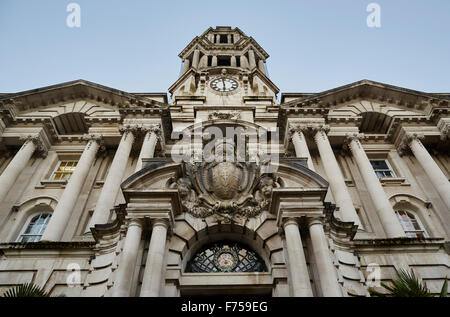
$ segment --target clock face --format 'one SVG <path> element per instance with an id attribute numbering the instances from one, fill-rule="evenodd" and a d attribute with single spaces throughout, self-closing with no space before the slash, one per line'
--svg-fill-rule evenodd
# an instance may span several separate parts
<path id="1" fill-rule="evenodd" d="M 238 82 L 233 79 L 223 77 L 212 80 L 210 84 L 211 88 L 217 91 L 222 92 L 229 92 L 234 90 L 238 88 Z"/>

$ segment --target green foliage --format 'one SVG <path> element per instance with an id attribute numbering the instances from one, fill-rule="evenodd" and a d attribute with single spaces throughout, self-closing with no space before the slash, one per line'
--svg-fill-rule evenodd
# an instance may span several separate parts
<path id="1" fill-rule="evenodd" d="M 387 294 L 383 294 L 369 288 L 369 291 L 372 296 L 387 297 L 431 297 L 433 296 L 430 291 L 415 275 L 413 271 L 409 272 L 405 270 L 401 269 L 402 270 L 396 270 L 397 278 L 391 281 L 392 286 L 381 282 L 381 286 L 389 292 Z M 448 284 L 446 278 L 439 297 L 447 297 L 447 290 Z"/>
<path id="2" fill-rule="evenodd" d="M 31 283 L 26 283 L 14 287 L 6 291 L 3 295 L 3 297 L 50 297 L 50 294 L 46 292 L 43 288 L 41 288 L 38 286 Z"/>

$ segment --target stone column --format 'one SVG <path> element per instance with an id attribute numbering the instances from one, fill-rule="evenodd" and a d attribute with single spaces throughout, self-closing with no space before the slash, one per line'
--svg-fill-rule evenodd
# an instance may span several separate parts
<path id="1" fill-rule="evenodd" d="M 256 67 L 256 61 L 254 52 L 251 48 L 248 52 L 249 58 L 249 65 L 250 69 L 252 69 Z"/>
<path id="2" fill-rule="evenodd" d="M 143 279 L 141 290 L 140 297 L 159 297 L 161 282 L 163 274 L 162 270 L 163 268 L 165 250 L 168 226 L 168 220 L 158 219 L 154 220 L 148 253 L 146 263 Z"/>
<path id="3" fill-rule="evenodd" d="M 334 154 L 327 136 L 329 130 L 329 126 L 319 126 L 314 128 L 315 134 L 314 138 L 318 148 L 321 159 L 327 178 L 329 185 L 341 214 L 344 222 L 352 222 L 359 227 L 361 227 L 360 221 L 355 209 L 349 192 L 343 176 Z"/>
<path id="4" fill-rule="evenodd" d="M 296 219 L 288 219 L 284 224 L 284 228 L 286 240 L 290 274 L 292 281 L 293 297 L 312 297 L 312 290 L 307 266 L 298 225 Z"/>
<path id="5" fill-rule="evenodd" d="M 258 67 L 260 71 L 264 74 L 266 74 L 265 65 L 264 61 L 261 58 L 258 62 Z"/>
<path id="6" fill-rule="evenodd" d="M 248 60 L 246 56 L 242 55 L 240 58 L 240 67 L 245 69 L 249 69 L 249 65 Z"/>
<path id="7" fill-rule="evenodd" d="M 378 178 L 375 173 L 371 164 L 359 140 L 360 138 L 364 138 L 362 134 L 354 134 L 350 135 L 347 135 L 347 142 L 349 142 L 349 147 L 356 161 L 357 165 L 378 215 L 388 238 L 402 237 L 406 237 L 405 233 L 398 219 Z"/>
<path id="8" fill-rule="evenodd" d="M 296 156 L 296 157 L 301 158 L 307 158 L 307 163 L 308 167 L 310 170 L 315 171 L 312 161 L 312 160 L 306 141 L 306 139 L 302 130 L 302 127 L 293 125 L 290 126 L 291 137 L 295 148 Z"/>
<path id="9" fill-rule="evenodd" d="M 90 169 L 94 161 L 101 142 L 101 136 L 93 135 L 87 135 L 83 138 L 88 141 L 88 142 L 80 158 L 75 170 L 71 176 L 63 193 L 53 213 L 49 223 L 43 235 L 41 240 L 46 241 L 60 241 L 66 228 L 73 210 Z"/>
<path id="10" fill-rule="evenodd" d="M 207 67 L 208 60 L 208 56 L 207 55 L 203 55 L 200 59 L 200 60 L 199 64 L 198 69 L 202 69 Z"/>
<path id="11" fill-rule="evenodd" d="M 197 69 L 198 67 L 199 60 L 200 56 L 200 51 L 197 49 L 195 49 L 193 54 L 192 67 Z"/>
<path id="12" fill-rule="evenodd" d="M 327 238 L 324 232 L 322 222 L 318 219 L 309 219 L 309 228 L 313 252 L 319 276 L 323 297 L 342 297 L 341 289 L 339 284 L 338 279 L 329 250 L 328 245 Z"/>
<path id="13" fill-rule="evenodd" d="M 147 128 L 144 128 L 146 131 L 140 153 L 139 157 L 136 164 L 135 172 L 137 172 L 142 169 L 143 164 L 142 159 L 143 158 L 153 158 L 156 146 L 160 132 L 160 127 L 159 123 L 154 125 Z"/>
<path id="14" fill-rule="evenodd" d="M 183 63 L 182 75 L 183 74 L 184 74 L 188 71 L 190 66 L 190 62 L 189 59 L 185 59 Z"/>
<path id="15" fill-rule="evenodd" d="M 130 126 L 121 127 L 120 131 L 123 132 L 121 140 L 111 165 L 93 214 L 86 229 L 87 232 L 97 224 L 106 224 L 109 218 L 110 211 L 113 207 L 119 190 L 131 150 L 135 138 L 133 134 L 135 128 Z"/>
<path id="16" fill-rule="evenodd" d="M 26 167 L 30 159 L 35 151 L 40 147 L 42 147 L 42 142 L 39 136 L 33 136 L 28 136 L 20 138 L 25 141 L 22 146 L 0 176 L 0 202 L 3 201 L 9 191 L 14 184 L 17 178 Z"/>
<path id="17" fill-rule="evenodd" d="M 420 140 L 423 139 L 423 135 L 414 134 L 410 134 L 405 136 L 403 144 L 409 146 L 409 147 L 417 160 L 425 171 L 429 178 L 431 182 L 439 194 L 449 210 L 450 210 L 450 182 L 424 146 Z"/>
<path id="18" fill-rule="evenodd" d="M 114 283 L 112 295 L 114 297 L 127 297 L 131 296 L 131 293 L 133 277 L 136 266 L 137 257 L 142 233 L 142 219 L 132 219 L 129 223 L 121 256 Z"/>
<path id="19" fill-rule="evenodd" d="M 233 55 L 232 57 L 231 55 L 230 62 L 231 67 L 236 67 L 237 63 L 236 65 L 236 57 Z"/>
<path id="20" fill-rule="evenodd" d="M 212 67 L 216 67 L 218 63 L 218 61 L 217 56 L 213 55 L 215 56 L 212 56 L 212 60 L 211 65 Z"/>

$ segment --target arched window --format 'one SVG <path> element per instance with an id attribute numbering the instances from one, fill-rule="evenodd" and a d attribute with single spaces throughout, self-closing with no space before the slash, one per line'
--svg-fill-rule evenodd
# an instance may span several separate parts
<path id="1" fill-rule="evenodd" d="M 211 244 L 205 247 L 195 254 L 187 266 L 186 272 L 203 273 L 228 272 L 263 272 L 267 271 L 265 263 L 256 253 L 240 243 L 228 241 Z"/>
<path id="2" fill-rule="evenodd" d="M 422 238 L 426 236 L 427 235 L 425 230 L 420 222 L 420 220 L 418 219 L 412 214 L 403 210 L 397 210 L 396 213 L 399 220 L 405 232 L 407 237 L 412 238 Z"/>
<path id="3" fill-rule="evenodd" d="M 17 242 L 39 242 L 46 228 L 51 217 L 51 213 L 41 213 L 31 217 L 31 218 L 27 223 L 19 237 Z"/>

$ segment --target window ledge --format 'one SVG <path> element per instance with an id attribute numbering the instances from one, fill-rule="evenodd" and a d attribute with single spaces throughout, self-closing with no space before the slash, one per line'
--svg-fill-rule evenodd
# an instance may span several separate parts
<path id="1" fill-rule="evenodd" d="M 396 185 L 406 186 L 410 186 L 410 183 L 407 183 L 405 178 L 403 177 L 381 177 L 383 178 L 379 178 L 380 182 L 383 186 Z"/>
<path id="2" fill-rule="evenodd" d="M 65 188 L 67 184 L 67 180 L 53 180 L 45 179 L 47 180 L 42 180 L 40 181 L 40 185 L 35 186 L 35 188 L 39 189 L 40 188 Z"/>

